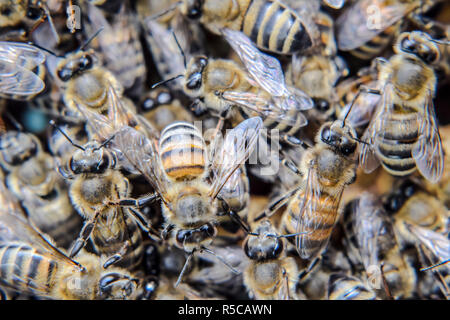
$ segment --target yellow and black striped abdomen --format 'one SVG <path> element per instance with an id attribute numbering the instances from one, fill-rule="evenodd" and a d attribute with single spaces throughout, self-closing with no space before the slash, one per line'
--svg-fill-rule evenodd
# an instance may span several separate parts
<path id="1" fill-rule="evenodd" d="M 400 29 L 401 21 L 387 28 L 370 40 L 363 45 L 351 51 L 350 51 L 352 55 L 360 59 L 365 60 L 369 60 L 380 55 L 390 44 L 397 35 Z"/>
<path id="2" fill-rule="evenodd" d="M 412 156 L 412 150 L 419 136 L 418 126 L 417 113 L 413 112 L 414 113 L 398 114 L 392 114 L 391 118 L 387 120 L 384 126 L 383 132 L 380 132 L 376 139 L 376 152 L 377 156 L 380 160 L 382 165 L 386 171 L 395 176 L 404 176 L 416 171 L 416 166 L 415 161 Z"/>
<path id="3" fill-rule="evenodd" d="M 177 180 L 189 180 L 200 176 L 204 173 L 207 160 L 206 147 L 203 137 L 197 128 L 192 124 L 185 122 L 176 122 L 166 127 L 162 132 L 159 144 L 159 153 L 163 167 L 168 177 Z"/>
<path id="4" fill-rule="evenodd" d="M 330 196 L 323 194 L 318 199 L 310 199 L 302 212 L 304 193 L 300 191 L 291 201 L 286 212 L 282 218 L 282 227 L 285 234 L 290 234 L 300 232 L 308 232 L 298 237 L 298 250 L 301 258 L 308 259 L 320 253 L 327 243 L 333 229 L 338 211 L 337 202 L 333 200 Z M 292 236 L 287 240 L 292 241 Z M 297 227 L 299 223 L 301 227 Z"/>
<path id="5" fill-rule="evenodd" d="M 20 291 L 30 291 L 39 294 L 47 294 L 51 289 L 54 283 L 55 275 L 58 267 L 56 262 L 49 259 L 35 250 L 35 249 L 26 244 L 18 243 L 13 243 L 9 244 L 0 244 L 0 282 L 12 287 Z"/>
<path id="6" fill-rule="evenodd" d="M 330 277 L 328 289 L 328 300 L 372 300 L 376 299 L 376 294 L 372 291 L 365 287 L 362 282 L 358 279 L 350 276 L 338 274 L 332 274 Z"/>
<path id="7" fill-rule="evenodd" d="M 244 15 L 241 27 L 241 31 L 248 36 L 258 47 L 275 52 L 286 54 L 290 54 L 307 49 L 312 46 L 312 41 L 302 21 L 295 11 L 287 7 L 283 4 L 273 0 L 254 0 L 250 2 Z"/>

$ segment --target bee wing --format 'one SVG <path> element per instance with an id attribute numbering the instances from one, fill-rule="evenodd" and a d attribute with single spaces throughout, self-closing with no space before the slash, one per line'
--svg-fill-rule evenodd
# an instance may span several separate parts
<path id="1" fill-rule="evenodd" d="M 0 96 L 7 98 L 12 98 L 15 96 L 19 96 L 25 99 L 30 96 L 40 93 L 44 89 L 45 85 L 43 81 L 36 74 L 29 70 L 16 64 L 10 62 L 1 58 L 0 59 Z"/>
<path id="2" fill-rule="evenodd" d="M 0 59 L 8 62 L 15 65 L 26 69 L 31 70 L 45 62 L 45 55 L 37 48 L 31 45 L 25 43 L 4 41 L 0 41 Z"/>
<path id="3" fill-rule="evenodd" d="M 254 46 L 249 38 L 244 33 L 225 28 L 222 31 L 226 39 L 238 55 L 248 71 L 250 75 L 260 88 L 264 90 L 274 97 L 279 97 L 276 101 L 280 108 L 287 110 L 295 109 L 300 110 L 306 110 L 312 108 L 313 104 L 311 100 L 305 93 L 298 89 L 288 88 L 285 83 L 285 77 L 279 61 L 275 58 L 260 51 Z"/>
<path id="4" fill-rule="evenodd" d="M 388 83 L 384 87 L 383 95 L 377 107 L 374 115 L 366 131 L 363 136 L 362 140 L 366 142 L 360 144 L 359 162 L 365 173 L 369 173 L 373 171 L 378 167 L 380 163 L 375 153 L 375 148 L 377 148 L 377 136 L 383 135 L 384 131 L 389 115 L 392 111 L 393 104 L 392 101 L 392 95 L 393 85 Z"/>
<path id="5" fill-rule="evenodd" d="M 339 9 L 343 7 L 345 3 L 345 0 L 324 0 L 324 1 L 328 6 L 333 8 L 335 9 Z"/>
<path id="6" fill-rule="evenodd" d="M 412 154 L 418 169 L 422 175 L 430 181 L 434 183 L 438 182 L 442 175 L 444 167 L 444 153 L 437 123 L 432 98 L 432 93 L 428 90 L 427 101 L 419 120 L 419 129 L 420 135 L 412 150 Z"/>
<path id="7" fill-rule="evenodd" d="M 160 197 L 166 204 L 168 203 L 164 196 L 167 190 L 165 174 L 162 170 L 162 166 L 158 151 L 154 141 L 148 138 L 142 133 L 133 128 L 126 126 L 116 133 L 112 142 L 113 148 L 123 155 L 128 162 L 139 172 L 140 172 L 153 187 Z"/>
<path id="8" fill-rule="evenodd" d="M 296 236 L 295 242 L 297 251 L 302 258 L 309 258 L 320 253 L 327 244 L 330 236 L 328 227 L 324 228 L 324 226 L 334 225 L 338 214 L 336 209 L 329 210 L 332 208 L 338 208 L 343 192 L 343 188 L 339 189 L 336 194 L 331 195 L 325 199 L 321 199 L 321 194 L 319 178 L 311 163 L 311 165 L 308 170 L 304 193 L 299 215 L 297 222 L 297 233 L 305 233 L 300 235 Z M 310 248 L 315 248 L 311 254 Z M 319 211 L 321 214 L 317 215 Z"/>
<path id="9" fill-rule="evenodd" d="M 385 0 L 361 0 L 355 2 L 346 10 L 340 15 L 336 22 L 337 32 L 337 38 L 338 48 L 345 51 L 352 50 L 361 46 L 398 21 L 418 6 L 416 2 L 412 1 L 408 2 Z"/>
<path id="10" fill-rule="evenodd" d="M 42 236 L 41 234 L 27 218 L 20 205 L 9 191 L 3 182 L 0 182 L 0 243 L 17 242 L 21 242 L 26 243 L 39 250 L 41 254 L 46 255 L 56 260 L 60 263 L 64 263 L 78 268 L 82 267 L 78 263 L 72 260 L 63 253 Z"/>
<path id="11" fill-rule="evenodd" d="M 439 259 L 439 261 L 445 261 L 450 259 L 450 240 L 445 236 L 441 234 L 431 230 L 414 225 L 404 222 L 410 232 L 416 237 L 419 242 L 424 245 L 433 254 L 435 258 Z"/>
<path id="12" fill-rule="evenodd" d="M 212 169 L 215 174 L 215 178 L 210 191 L 210 195 L 213 199 L 217 196 L 225 184 L 234 172 L 246 161 L 253 150 L 258 140 L 263 123 L 260 117 L 253 117 L 242 122 L 230 131 L 228 131 L 221 146 L 221 148 L 215 155 L 212 164 Z"/>
<path id="13" fill-rule="evenodd" d="M 239 203 L 244 203 L 247 196 L 247 190 L 245 182 L 242 177 L 243 170 L 245 170 L 245 166 L 241 166 L 232 174 L 223 187 L 219 193 L 219 197 L 225 200 L 232 198 L 237 199 Z"/>
<path id="14" fill-rule="evenodd" d="M 290 113 L 286 110 L 281 108 L 276 104 L 261 97 L 260 95 L 249 92 L 244 92 L 226 91 L 222 93 L 222 97 L 226 100 L 232 101 L 240 106 L 249 110 L 255 112 L 264 118 L 270 118 L 280 123 L 290 125 L 292 126 L 297 125 L 301 127 L 307 125 L 307 119 L 302 113 L 298 112 L 292 112 Z"/>

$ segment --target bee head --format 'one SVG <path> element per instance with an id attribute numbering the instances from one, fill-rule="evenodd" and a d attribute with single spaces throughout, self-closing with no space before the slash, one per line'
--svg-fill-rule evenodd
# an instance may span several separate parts
<path id="1" fill-rule="evenodd" d="M 191 91 L 195 91 L 200 89 L 202 85 L 202 80 L 203 72 L 208 63 L 208 58 L 203 56 L 197 56 L 199 57 L 192 58 L 187 68 L 185 86 L 187 90 Z"/>
<path id="2" fill-rule="evenodd" d="M 76 53 L 67 59 L 64 60 L 61 65 L 59 65 L 57 70 L 57 74 L 61 81 L 66 82 L 79 74 L 80 74 L 87 70 L 91 69 L 93 65 L 94 59 L 92 54 L 88 52 L 81 51 Z"/>
<path id="3" fill-rule="evenodd" d="M 321 127 L 319 134 L 320 141 L 334 148 L 339 152 L 345 156 L 349 156 L 355 152 L 357 146 L 356 133 L 354 129 L 346 125 L 342 126 L 342 121 L 335 121 L 326 123 Z"/>
<path id="4" fill-rule="evenodd" d="M 426 33 L 417 31 L 411 32 L 406 32 L 400 35 L 396 47 L 396 51 L 415 55 L 423 61 L 428 64 L 432 64 L 436 62 L 440 59 L 440 52 L 438 46 L 432 42 L 430 37 Z"/>
<path id="5" fill-rule="evenodd" d="M 108 169 L 114 167 L 116 162 L 114 156 L 110 153 L 104 150 L 100 144 L 96 141 L 92 141 L 85 145 L 83 150 L 76 150 L 71 158 L 70 157 L 69 166 L 70 170 L 75 174 L 90 174 L 88 173 L 100 174 L 104 173 Z"/>
<path id="6" fill-rule="evenodd" d="M 183 14 L 187 16 L 189 19 L 196 20 L 200 19 L 202 15 L 202 12 L 203 0 L 185 0 L 182 9 Z"/>
<path id="7" fill-rule="evenodd" d="M 258 236 L 248 235 L 244 243 L 244 251 L 248 258 L 252 260 L 261 261 L 273 260 L 278 258 L 282 253 L 284 249 L 284 245 L 282 239 L 278 237 L 276 237 L 276 233 L 269 220 L 262 220 L 254 232 Z"/>
<path id="8" fill-rule="evenodd" d="M 8 131 L 0 137 L 0 152 L 3 162 L 8 166 L 16 166 L 21 164 L 25 162 L 31 158 L 37 155 L 41 148 L 39 141 L 33 136 L 19 131 Z"/>

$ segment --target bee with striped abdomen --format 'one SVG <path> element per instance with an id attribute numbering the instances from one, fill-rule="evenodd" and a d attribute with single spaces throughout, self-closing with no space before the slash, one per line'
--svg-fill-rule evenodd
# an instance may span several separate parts
<path id="1" fill-rule="evenodd" d="M 5 185 L 0 181 L 0 268 L 2 284 L 17 291 L 27 293 L 44 298 L 69 300 L 86 299 L 124 299 L 132 297 L 140 281 L 124 270 L 116 268 L 106 271 L 102 268 L 99 258 L 93 254 L 83 253 L 77 263 L 55 247 L 34 228 L 26 219 L 19 205 L 15 200 L 13 195 L 9 193 Z"/>
<path id="2" fill-rule="evenodd" d="M 381 163 L 386 171 L 395 176 L 404 176 L 410 174 L 418 169 L 425 178 L 434 183 L 440 180 L 443 171 L 444 155 L 433 104 L 433 98 L 435 93 L 436 77 L 431 65 L 439 59 L 439 51 L 437 46 L 429 36 L 422 32 L 415 31 L 410 33 L 401 33 L 394 47 L 396 54 L 388 60 L 380 60 L 380 69 L 378 77 L 378 84 L 382 97 L 370 124 L 363 137 L 366 142 L 361 148 L 360 157 L 360 163 L 366 173 L 373 171 Z"/>
<path id="3" fill-rule="evenodd" d="M 420 13 L 427 11 L 442 0 L 428 0 L 424 1 L 418 0 L 362 0 L 355 2 L 350 6 L 341 14 L 336 23 L 337 27 L 337 37 L 339 49 L 343 51 L 350 51 L 354 56 L 365 60 L 369 60 L 381 54 L 399 34 L 404 24 L 403 17 L 411 17 L 420 10 Z"/>
<path id="4" fill-rule="evenodd" d="M 53 158 L 43 150 L 40 141 L 33 134 L 9 130 L 0 137 L 0 164 L 7 173 L 6 182 L 8 187 L 21 202 L 28 215 L 28 219 L 34 223 L 41 231 L 50 235 L 58 246 L 68 248 L 81 227 L 81 220 L 72 207 L 63 181 L 58 176 Z"/>
<path id="5" fill-rule="evenodd" d="M 377 296 L 375 291 L 367 287 L 361 280 L 356 277 L 348 275 L 335 273 L 330 275 L 329 279 L 328 288 L 328 300 L 375 300 Z"/>

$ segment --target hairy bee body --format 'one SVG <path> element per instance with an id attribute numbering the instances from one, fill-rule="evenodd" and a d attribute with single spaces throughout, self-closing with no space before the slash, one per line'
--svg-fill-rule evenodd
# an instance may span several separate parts
<path id="1" fill-rule="evenodd" d="M 241 31 L 249 37 L 260 48 L 274 52 L 284 54 L 292 54 L 309 48 L 313 45 L 313 41 L 309 32 L 308 27 L 296 12 L 280 2 L 272 0 L 242 0 L 234 1 L 230 0 L 224 1 L 213 0 L 203 1 L 186 1 L 181 10 L 190 18 L 196 19 L 200 17 L 200 21 L 211 31 L 217 34 L 221 34 L 221 29 L 226 28 Z"/>
<path id="2" fill-rule="evenodd" d="M 88 222 L 96 217 L 95 227 L 92 231 L 91 237 L 94 247 L 99 254 L 106 256 L 111 256 L 117 253 L 126 245 L 126 252 L 116 264 L 131 269 L 137 268 L 142 260 L 144 248 L 142 235 L 135 220 L 129 217 L 128 208 L 121 208 L 107 203 L 129 197 L 130 190 L 128 181 L 119 171 L 114 169 L 115 162 L 110 153 L 103 154 L 101 149 L 95 149 L 100 145 L 94 141 L 87 144 L 85 150 L 77 150 L 70 159 L 68 170 L 74 175 L 69 177 L 71 179 L 69 193 L 72 203 L 82 217 Z"/>
<path id="3" fill-rule="evenodd" d="M 366 287 L 361 280 L 355 277 L 342 274 L 331 274 L 330 277 L 328 287 L 328 300 L 374 300 L 377 298 L 376 293 L 372 290 Z"/>
<path id="4" fill-rule="evenodd" d="M 43 151 L 39 140 L 30 134 L 13 131 L 8 131 L 1 139 L 2 149 L 1 156 L 2 166 L 9 172 L 6 178 L 6 182 L 11 191 L 17 196 L 26 210 L 30 219 L 41 231 L 50 235 L 59 246 L 67 248 L 73 240 L 73 235 L 79 232 L 81 224 L 79 217 L 74 211 L 70 203 L 66 188 L 57 175 L 54 162 L 51 156 Z"/>

